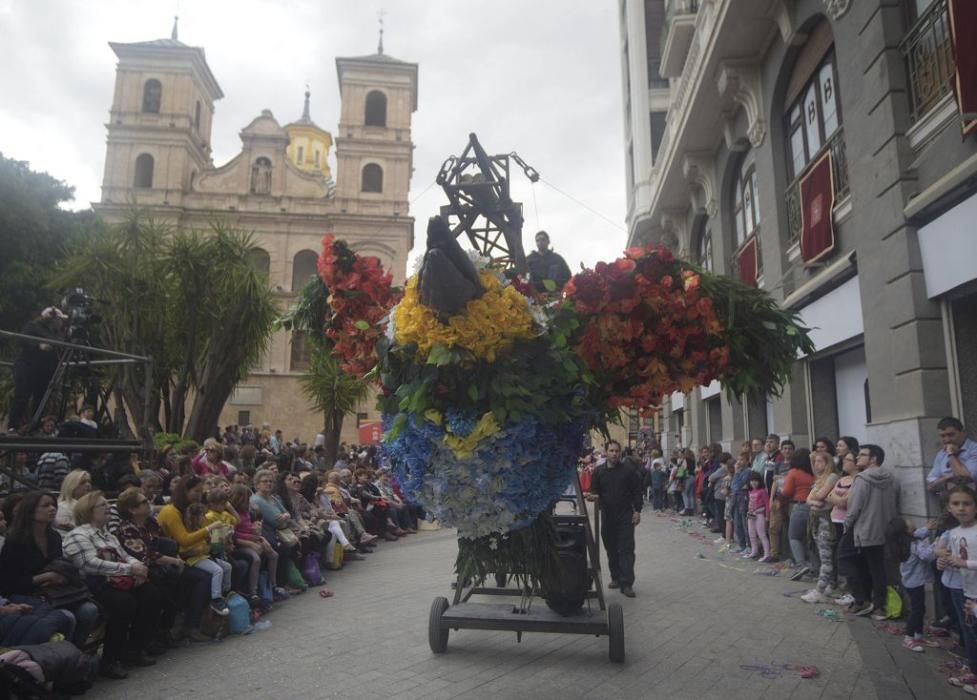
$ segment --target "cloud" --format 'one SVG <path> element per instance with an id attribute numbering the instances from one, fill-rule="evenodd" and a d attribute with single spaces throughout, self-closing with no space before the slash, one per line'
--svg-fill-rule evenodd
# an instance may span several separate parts
<path id="1" fill-rule="evenodd" d="M 419 64 L 419 101 L 411 135 L 416 146 L 411 211 L 422 234 L 425 220 L 447 202 L 442 191 L 430 186 L 444 158 L 462 151 L 472 130 L 490 153 L 518 152 L 540 172 L 544 182 L 532 186 L 517 171 L 513 178 L 513 198 L 523 201 L 527 248 L 537 227 L 546 228 L 572 268 L 617 256 L 624 246 L 625 192 L 617 3 L 576 0 L 495 0 L 489 3 L 466 0 L 299 0 L 216 0 L 181 4 L 180 40 L 202 47 L 226 97 L 217 103 L 213 139 L 215 164 L 222 164 L 240 152 L 239 130 L 266 107 L 284 124 L 300 116 L 305 82 L 312 86 L 312 118 L 333 132 L 340 116 L 335 57 L 374 53 L 377 40 L 377 10 L 386 9 L 384 46 L 389 55 Z M 27 161 L 76 187 L 75 209 L 98 200 L 105 154 L 105 126 L 112 97 L 116 61 L 108 41 L 141 41 L 170 35 L 172 4 L 141 0 L 0 0 L 0 39 L 9 63 L 0 76 L 0 152 Z M 598 217 L 569 197 L 573 197 L 616 223 Z"/>

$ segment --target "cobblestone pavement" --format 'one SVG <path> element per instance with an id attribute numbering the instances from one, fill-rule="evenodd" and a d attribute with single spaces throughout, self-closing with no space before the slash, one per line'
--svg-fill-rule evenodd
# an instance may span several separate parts
<path id="1" fill-rule="evenodd" d="M 452 630 L 446 655 L 434 656 L 427 645 L 427 619 L 433 597 L 448 596 L 455 545 L 452 531 L 423 532 L 396 543 L 385 543 L 364 562 L 355 562 L 328 577 L 336 598 L 321 600 L 313 590 L 283 604 L 271 614 L 272 627 L 254 634 L 168 653 L 155 667 L 134 670 L 126 682 L 101 681 L 88 698 L 337 698 L 394 700 L 456 698 L 596 698 L 669 698 L 675 700 L 713 698 L 848 698 L 889 700 L 890 692 L 877 694 L 872 679 L 887 673 L 884 666 L 863 667 L 863 656 L 847 624 L 817 616 L 817 608 L 783 594 L 804 588 L 783 578 L 754 575 L 757 564 L 717 556 L 715 548 L 690 535 L 677 519 L 647 514 L 638 530 L 637 599 L 627 599 L 611 590 L 609 599 L 621 602 L 625 611 L 627 662 L 618 666 L 607 661 L 607 639 L 572 635 L 526 635 L 519 644 L 512 633 Z M 888 653 L 866 620 L 851 625 L 866 624 L 863 642 L 888 664 L 899 652 Z M 789 666 L 818 666 L 819 676 L 807 680 Z M 892 693 L 906 687 L 888 674 Z"/>

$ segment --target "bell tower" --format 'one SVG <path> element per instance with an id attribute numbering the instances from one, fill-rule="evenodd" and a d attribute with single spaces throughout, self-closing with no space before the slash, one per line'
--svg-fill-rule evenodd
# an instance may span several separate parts
<path id="1" fill-rule="evenodd" d="M 131 201 L 146 205 L 180 205 L 185 193 L 191 191 L 196 174 L 211 166 L 211 129 L 215 103 L 223 94 L 207 63 L 203 48 L 187 46 L 178 39 L 177 26 L 175 21 L 170 38 L 134 43 L 109 43 L 118 59 L 114 94 L 107 131 L 107 149 L 102 190 L 101 206 L 124 205 Z"/>
<path id="2" fill-rule="evenodd" d="M 413 144 L 411 138 L 411 117 L 417 108 L 418 92 L 418 66 L 392 57 L 383 53 L 382 33 L 376 54 L 358 57 L 336 59 L 341 101 L 341 112 L 336 142 L 337 174 L 336 200 L 341 210 L 371 214 L 406 217 L 408 213 L 408 192 L 413 169 Z"/>

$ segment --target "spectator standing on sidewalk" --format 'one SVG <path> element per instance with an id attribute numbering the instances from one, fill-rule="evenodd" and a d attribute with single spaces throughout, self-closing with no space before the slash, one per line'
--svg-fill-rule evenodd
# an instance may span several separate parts
<path id="1" fill-rule="evenodd" d="M 634 527 L 639 524 L 643 501 L 642 482 L 639 465 L 631 459 L 621 460 L 622 450 L 620 443 L 611 439 L 605 446 L 607 461 L 594 472 L 589 499 L 598 501 L 601 515 L 601 533 L 607 556 L 611 581 L 608 588 L 620 588 L 622 594 L 628 597 L 636 597 L 633 590 L 635 554 Z"/>
<path id="2" fill-rule="evenodd" d="M 934 583 L 933 563 L 936 558 L 936 545 L 929 540 L 936 525 L 934 520 L 926 526 L 914 529 L 913 523 L 907 519 L 906 528 L 913 538 L 908 559 L 900 564 L 900 571 L 903 587 L 910 601 L 910 606 L 902 647 L 917 654 L 925 651 L 925 646 L 939 646 L 934 642 L 927 640 L 924 635 L 925 599 L 925 585 Z"/>
<path id="3" fill-rule="evenodd" d="M 807 554 L 807 535 L 809 508 L 807 499 L 815 481 L 811 465 L 810 452 L 802 447 L 794 453 L 791 459 L 791 468 L 787 474 L 780 494 L 784 502 L 790 504 L 788 527 L 789 544 L 794 562 L 794 572 L 791 576 L 791 580 L 798 580 L 810 571 Z"/>
<path id="4" fill-rule="evenodd" d="M 943 496 L 952 485 L 973 485 L 977 480 L 977 442 L 968 438 L 963 425 L 956 417 L 943 417 L 936 426 L 943 446 L 934 459 L 933 466 L 927 477 L 927 487 L 929 491 Z"/>
<path id="5" fill-rule="evenodd" d="M 860 446 L 857 465 L 861 471 L 856 476 L 850 488 L 844 534 L 839 548 L 839 558 L 847 572 L 849 583 L 854 600 L 848 611 L 859 616 L 874 614 L 884 620 L 886 589 L 884 550 L 887 528 L 897 513 L 898 484 L 893 472 L 883 465 L 885 453 L 878 445 L 868 444 Z"/>
<path id="6" fill-rule="evenodd" d="M 956 486 L 949 491 L 948 508 L 959 524 L 941 537 L 937 553 L 937 568 L 944 571 L 943 583 L 949 589 L 961 631 L 961 639 L 970 673 L 948 678 L 949 682 L 971 694 L 977 694 L 977 637 L 973 623 L 974 613 L 971 601 L 967 598 L 977 598 L 977 557 L 973 556 L 977 549 L 977 493 L 968 486 Z M 956 576 L 947 577 L 947 572 L 953 572 Z"/>

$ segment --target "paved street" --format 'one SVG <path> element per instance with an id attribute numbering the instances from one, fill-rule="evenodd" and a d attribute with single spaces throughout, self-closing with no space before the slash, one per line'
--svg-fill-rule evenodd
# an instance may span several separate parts
<path id="1" fill-rule="evenodd" d="M 629 600 L 612 591 L 610 599 L 623 602 L 626 622 L 627 660 L 622 666 L 607 662 L 607 639 L 566 635 L 528 635 L 517 645 L 514 634 L 472 631 L 452 632 L 447 654 L 434 657 L 427 644 L 427 619 L 432 598 L 450 594 L 449 585 L 455 548 L 452 531 L 424 532 L 397 543 L 384 544 L 365 562 L 352 564 L 329 578 L 337 598 L 322 600 L 312 591 L 284 604 L 271 614 L 272 628 L 219 643 L 171 652 L 154 668 L 135 670 L 127 682 L 102 682 L 87 697 L 102 699 L 140 697 L 425 699 L 454 698 L 670 698 L 676 700 L 699 698 L 856 698 L 860 700 L 922 697 L 937 698 L 954 691 L 937 677 L 923 692 L 910 692 L 895 666 L 911 655 L 894 649 L 899 637 L 883 640 L 865 619 L 850 623 L 874 661 L 868 667 L 847 623 L 818 617 L 816 608 L 783 594 L 804 589 L 781 578 L 753 575 L 757 565 L 717 556 L 714 548 L 689 535 L 677 519 L 647 515 L 638 535 L 637 599 Z M 910 660 L 928 681 L 938 657 Z M 809 680 L 784 665 L 817 666 L 819 675 Z M 883 683 L 884 692 L 877 692 L 873 680 Z"/>

